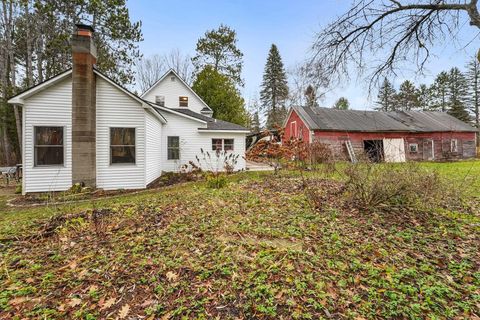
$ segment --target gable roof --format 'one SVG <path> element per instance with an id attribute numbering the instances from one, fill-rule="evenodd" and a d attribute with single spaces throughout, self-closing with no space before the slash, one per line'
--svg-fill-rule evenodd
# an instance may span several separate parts
<path id="1" fill-rule="evenodd" d="M 229 131 L 250 132 L 250 130 L 240 125 L 210 117 L 200 114 L 188 109 L 174 108 L 170 110 L 172 110 L 194 118 L 199 119 L 207 123 L 207 128 L 199 128 L 199 130 L 204 131 L 209 130 Z"/>
<path id="2" fill-rule="evenodd" d="M 304 107 L 294 106 L 290 112 L 294 110 L 302 119 L 311 130 L 363 132 L 470 132 L 477 132 L 477 129 L 462 121 L 446 113 L 429 111 L 402 111 L 392 112 L 349 110 L 341 110 L 328 108 L 312 107 Z"/>
<path id="3" fill-rule="evenodd" d="M 7 102 L 11 104 L 23 105 L 24 101 L 23 100 L 57 83 L 62 80 L 71 75 L 72 71 L 72 67 L 63 72 L 21 92 L 12 97 Z M 144 109 L 148 109 L 155 112 L 154 113 L 161 122 L 166 123 L 167 121 L 161 113 L 153 109 L 149 103 L 119 84 L 109 77 L 94 67 L 94 73 L 98 76 L 123 92 L 127 95 L 141 104 Z"/>
<path id="4" fill-rule="evenodd" d="M 141 98 L 145 97 L 148 92 L 149 92 L 154 88 L 161 82 L 170 74 L 173 73 L 182 83 L 184 85 L 194 94 L 194 96 L 198 98 L 204 106 L 204 108 L 206 108 L 209 110 L 213 111 L 199 95 L 192 89 L 190 85 L 187 84 L 183 78 L 178 75 L 175 70 L 171 68 L 158 80 L 148 89 L 143 93 L 141 94 Z"/>

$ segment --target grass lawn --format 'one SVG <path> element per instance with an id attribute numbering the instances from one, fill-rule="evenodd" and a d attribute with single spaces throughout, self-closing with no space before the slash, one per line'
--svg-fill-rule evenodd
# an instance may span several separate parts
<path id="1" fill-rule="evenodd" d="M 438 209 L 431 212 L 361 211 L 343 202 L 341 175 L 331 179 L 316 179 L 315 186 L 321 193 L 324 205 L 313 210 L 302 190 L 298 171 L 285 171 L 276 176 L 270 172 L 237 174 L 229 177 L 230 183 L 222 189 L 209 189 L 204 182 L 190 183 L 118 197 L 52 207 L 13 209 L 4 205 L 9 195 L 0 195 L 0 270 L 0 318 L 77 319 L 133 318 L 162 319 L 246 319 L 257 318 L 280 319 L 368 319 L 379 318 L 480 319 L 480 212 L 462 213 Z M 480 195 L 480 161 L 453 163 L 425 163 L 421 165 L 449 176 L 459 188 L 465 188 L 470 198 Z M 319 174 L 311 171 L 309 179 Z"/>

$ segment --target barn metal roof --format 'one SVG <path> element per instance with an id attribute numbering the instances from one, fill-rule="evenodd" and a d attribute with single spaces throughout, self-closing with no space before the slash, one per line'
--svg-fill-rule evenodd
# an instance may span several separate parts
<path id="1" fill-rule="evenodd" d="M 429 111 L 404 111 L 392 112 L 349 110 L 341 110 L 328 108 L 295 106 L 293 108 L 297 113 L 306 123 L 309 128 L 314 130 L 337 131 L 379 132 L 443 132 L 448 131 L 476 132 L 478 130 L 470 125 L 446 113 Z"/>

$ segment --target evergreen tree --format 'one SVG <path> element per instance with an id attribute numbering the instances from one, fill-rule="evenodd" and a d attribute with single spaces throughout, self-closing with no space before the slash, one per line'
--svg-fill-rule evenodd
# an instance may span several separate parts
<path id="1" fill-rule="evenodd" d="M 217 30 L 210 30 L 206 32 L 204 36 L 197 41 L 196 48 L 196 56 L 192 58 L 192 62 L 195 68 L 197 73 L 205 69 L 206 66 L 211 66 L 216 71 L 230 78 L 237 85 L 243 86 L 243 82 L 241 78 L 241 74 L 243 63 L 243 54 L 237 47 L 237 43 L 236 32 L 228 26 L 221 24 Z"/>
<path id="2" fill-rule="evenodd" d="M 465 75 L 468 82 L 468 106 L 474 116 L 474 121 L 477 128 L 480 128 L 480 63 L 476 56 L 467 64 L 467 70 Z"/>
<path id="3" fill-rule="evenodd" d="M 448 108 L 447 97 L 449 78 L 448 72 L 444 72 L 439 73 L 435 79 L 430 89 L 432 93 L 432 104 L 431 109 L 439 111 L 446 112 Z"/>
<path id="4" fill-rule="evenodd" d="M 447 98 L 448 112 L 449 114 L 463 121 L 469 122 L 471 118 L 467 110 L 466 104 L 467 100 L 468 91 L 467 90 L 468 85 L 467 80 L 463 74 L 458 68 L 455 67 L 450 70 L 448 77 Z"/>
<path id="5" fill-rule="evenodd" d="M 343 110 L 348 110 L 350 105 L 350 104 L 347 98 L 341 97 L 335 103 L 332 108 L 334 109 Z"/>
<path id="6" fill-rule="evenodd" d="M 397 95 L 395 101 L 397 110 L 403 110 L 408 111 L 416 109 L 419 107 L 419 99 L 417 90 L 412 82 L 406 79 L 400 86 L 399 91 Z"/>
<path id="7" fill-rule="evenodd" d="M 286 111 L 285 102 L 288 97 L 288 88 L 286 74 L 280 54 L 275 44 L 272 44 L 267 60 L 263 77 L 263 81 L 261 87 L 260 98 L 263 110 L 266 112 L 267 120 L 267 128 L 272 128 L 283 125 L 283 122 L 286 116 Z"/>
<path id="8" fill-rule="evenodd" d="M 206 66 L 197 76 L 191 88 L 213 109 L 213 116 L 218 119 L 227 121 L 241 125 L 246 126 L 248 125 L 248 115 L 245 106 L 244 100 L 241 96 L 240 93 L 231 79 L 215 70 L 212 66 Z"/>
<path id="9" fill-rule="evenodd" d="M 261 128 L 260 123 L 259 113 L 257 110 L 253 115 L 250 124 L 250 128 L 253 133 L 257 133 L 260 132 Z"/>
<path id="10" fill-rule="evenodd" d="M 376 103 L 377 105 L 378 106 L 374 108 L 379 111 L 392 111 L 396 109 L 395 102 L 396 90 L 387 78 L 385 78 L 382 84 L 379 89 L 379 90 Z"/>
<path id="11" fill-rule="evenodd" d="M 431 88 L 424 84 L 421 84 L 418 89 L 417 91 L 418 101 L 418 105 L 419 109 L 426 111 L 432 109 L 433 101 L 432 92 Z"/>

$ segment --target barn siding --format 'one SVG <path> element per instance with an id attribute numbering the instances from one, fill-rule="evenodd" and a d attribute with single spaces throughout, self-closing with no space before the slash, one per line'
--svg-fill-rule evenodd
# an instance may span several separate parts
<path id="1" fill-rule="evenodd" d="M 162 135 L 162 171 L 179 171 L 184 164 L 188 164 L 190 160 L 197 164 L 196 157 L 201 158 L 201 149 L 211 152 L 212 145 L 211 138 L 234 138 L 234 153 L 240 155 L 237 165 L 235 169 L 240 170 L 245 169 L 245 133 L 226 133 L 204 132 L 199 132 L 198 128 L 205 128 L 206 124 L 193 120 L 168 112 L 162 113 L 167 120 L 167 125 L 163 128 Z M 167 136 L 180 136 L 180 160 L 167 160 Z M 203 169 L 210 169 L 204 164 Z"/>
<path id="2" fill-rule="evenodd" d="M 293 109 L 287 121 L 283 138 L 284 140 L 288 140 L 294 138 L 300 138 L 304 141 L 306 142 L 310 142 L 310 131 L 303 121 Z M 291 127 L 292 122 L 296 122 L 297 132 L 292 132 L 292 125 Z"/>
<path id="3" fill-rule="evenodd" d="M 437 132 L 433 133 L 389 132 L 380 133 L 358 132 L 336 132 L 315 130 L 314 135 L 314 140 L 330 145 L 336 158 L 344 160 L 348 159 L 346 148 L 344 142 L 350 140 L 357 156 L 363 154 L 363 140 L 379 140 L 386 139 L 403 138 L 405 142 L 406 160 L 430 160 L 427 156 L 428 147 L 427 140 L 434 140 L 434 160 L 462 159 L 469 158 L 474 158 L 476 154 L 476 146 L 475 148 L 476 138 L 474 132 Z M 451 139 L 458 139 L 458 152 L 454 153 L 450 153 L 450 147 Z M 418 143 L 418 153 L 409 153 L 409 143 Z"/>
<path id="4" fill-rule="evenodd" d="M 72 159 L 71 155 L 72 135 L 72 117 L 71 113 L 72 109 L 72 84 L 71 75 L 64 80 L 42 91 L 27 99 L 23 108 L 24 124 L 24 136 L 23 184 L 22 193 L 61 191 L 69 189 L 72 184 Z M 60 126 L 64 127 L 64 165 L 60 166 L 48 166 L 34 167 L 34 126 Z"/>
<path id="5" fill-rule="evenodd" d="M 145 111 L 139 102 L 126 95 L 126 94 L 99 77 L 97 77 L 97 116 L 96 123 L 97 127 L 96 131 L 97 137 L 96 145 L 97 161 L 97 187 L 108 190 L 117 189 L 137 189 L 146 187 L 145 170 Z M 136 164 L 110 164 L 110 127 L 127 127 L 136 129 Z"/>
<path id="6" fill-rule="evenodd" d="M 148 101 L 155 103 L 155 96 L 160 95 L 165 96 L 165 107 L 174 108 L 180 108 L 179 103 L 179 96 L 188 96 L 188 109 L 198 113 L 206 106 L 194 93 L 191 88 L 185 86 L 181 80 L 172 73 L 170 73 L 160 82 L 153 88 L 145 94 L 142 98 Z M 173 82 L 170 77 L 174 77 L 175 79 Z"/>

